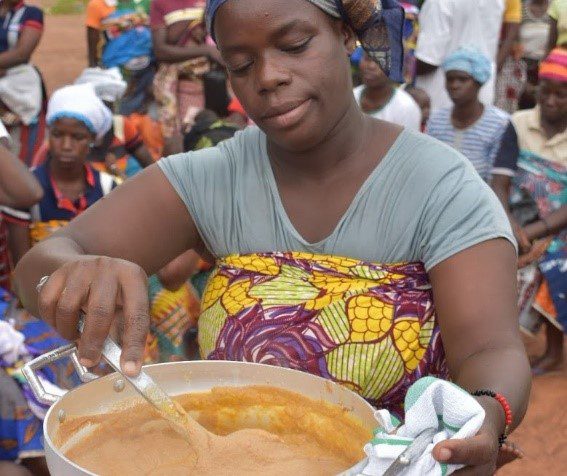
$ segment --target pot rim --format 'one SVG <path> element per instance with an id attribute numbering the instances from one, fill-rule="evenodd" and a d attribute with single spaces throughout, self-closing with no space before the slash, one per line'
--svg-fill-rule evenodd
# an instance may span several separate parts
<path id="1" fill-rule="evenodd" d="M 375 408 L 360 395 L 345 386 L 326 378 L 300 370 L 259 363 L 240 361 L 212 360 L 197 360 L 195 361 L 189 361 L 169 362 L 153 364 L 143 366 L 144 370 L 159 371 L 155 369 L 163 368 L 182 367 L 194 365 L 203 365 L 207 367 L 224 367 L 229 363 L 237 367 L 255 367 L 259 369 L 268 369 L 281 373 L 283 378 L 287 374 L 302 374 L 304 377 L 313 379 L 330 386 L 357 398 L 368 409 L 374 413 Z M 42 425 L 45 452 L 49 451 L 69 465 L 89 476 L 97 476 L 97 474 L 89 471 L 75 463 L 66 456 L 54 442 L 49 432 L 48 426 L 52 418 L 57 418 L 54 414 L 65 401 L 73 396 L 76 390 L 80 389 L 91 383 L 115 379 L 119 372 L 113 372 L 109 374 L 92 381 L 80 385 L 69 391 L 50 407 L 47 412 Z M 272 382 L 266 382 L 266 385 L 270 385 L 303 395 L 313 399 L 299 390 L 276 385 Z M 188 391 L 182 392 L 172 393 L 173 396 L 185 393 L 190 393 L 190 388 Z M 236 386 L 247 386 L 244 382 L 242 385 L 233 385 Z M 213 368 L 210 373 L 215 373 Z M 218 386 L 222 386 L 221 381 Z M 330 389 L 328 393 L 333 393 Z M 362 461 L 356 465 L 362 464 Z"/>

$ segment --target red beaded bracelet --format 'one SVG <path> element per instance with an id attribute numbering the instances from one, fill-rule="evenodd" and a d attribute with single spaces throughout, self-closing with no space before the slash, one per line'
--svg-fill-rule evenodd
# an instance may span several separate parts
<path id="1" fill-rule="evenodd" d="M 506 440 L 510 430 L 513 420 L 511 408 L 506 398 L 501 394 L 488 390 L 478 390 L 470 394 L 477 397 L 486 396 L 496 399 L 502 407 L 504 411 L 505 417 L 505 427 L 504 432 L 499 438 L 499 445 L 501 446 Z"/>

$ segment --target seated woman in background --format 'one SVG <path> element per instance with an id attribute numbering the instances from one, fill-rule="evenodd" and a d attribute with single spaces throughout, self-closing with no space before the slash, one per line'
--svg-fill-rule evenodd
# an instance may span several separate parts
<path id="1" fill-rule="evenodd" d="M 422 114 L 419 106 L 416 102 L 404 89 L 400 88 L 389 79 L 375 62 L 365 53 L 362 57 L 359 65 L 362 84 L 354 89 L 354 96 L 363 111 L 375 118 L 394 123 L 400 125 L 417 132 L 421 130 Z"/>
<path id="2" fill-rule="evenodd" d="M 6 290 L 10 274 L 9 261 L 6 255 L 6 242 L 2 239 L 0 243 L 0 251 L 2 258 L 0 265 L 0 343 L 0 473 L 4 476 L 29 475 L 48 476 L 45 460 L 42 456 L 43 448 L 41 441 L 42 435 L 41 426 L 30 410 L 19 386 L 10 374 L 16 361 L 20 358 L 19 348 L 20 336 L 8 321 L 12 317 L 8 312 L 14 299 Z M 0 121 L 0 206 L 24 208 L 32 206 L 42 198 L 41 186 L 20 160 L 6 149 L 3 141 L 7 134 Z M 2 223 L 2 217 L 0 213 L 0 226 Z"/>
<path id="3" fill-rule="evenodd" d="M 95 68 L 89 68 L 83 72 L 75 82 L 75 84 L 91 84 L 96 94 L 108 109 L 112 119 L 108 130 L 101 136 L 95 138 L 89 150 L 87 160 L 96 170 L 103 171 L 122 179 L 133 176 L 143 168 L 153 164 L 154 160 L 136 127 L 135 123 L 125 116 L 111 113 L 126 90 L 126 83 L 122 78 L 117 68 L 106 70 Z M 34 167 L 45 162 L 48 152 L 48 147 L 45 143 L 34 158 Z"/>
<path id="4" fill-rule="evenodd" d="M 35 6 L 29 6 L 18 0 L 5 0 L 0 5 L 0 69 L 3 73 L 0 79 L 0 118 L 9 130 L 13 140 L 13 151 L 25 163 L 30 165 L 34 154 L 43 143 L 45 134 L 45 109 L 47 99 L 43 82 L 38 70 L 28 62 L 39 44 L 43 31 L 43 11 Z"/>
<path id="5" fill-rule="evenodd" d="M 501 164 L 495 163 L 501 140 L 509 121 L 509 115 L 495 106 L 485 105 L 480 101 L 479 96 L 480 89 L 489 79 L 491 75 L 491 64 L 488 58 L 475 48 L 462 48 L 447 57 L 442 66 L 446 74 L 446 83 L 447 91 L 454 105 L 450 107 L 434 111 L 428 123 L 426 131 L 431 136 L 447 144 L 462 153 L 472 164 L 483 179 L 487 180 L 492 173 L 502 173 Z"/>
<path id="6" fill-rule="evenodd" d="M 512 118 L 518 137 L 520 152 L 517 175 L 513 182 L 510 178 L 503 187 L 509 191 L 502 201 L 509 211 L 510 191 L 512 184 L 515 197 L 519 197 L 522 192 L 526 193 L 536 202 L 536 216 L 528 223 L 512 223 L 521 250 L 520 267 L 532 265 L 533 273 L 522 273 L 530 282 L 523 282 L 521 288 L 528 291 L 520 298 L 523 305 L 521 322 L 525 323 L 523 318 L 535 312 L 537 319 L 545 318 L 547 337 L 547 347 L 544 354 L 532 362 L 534 373 L 540 374 L 559 368 L 563 362 L 564 333 L 567 329 L 567 308 L 564 296 L 567 292 L 567 276 L 565 272 L 567 260 L 567 50 L 557 48 L 540 64 L 538 104 L 534 109 L 516 112 Z"/>
<path id="7" fill-rule="evenodd" d="M 13 223 L 20 217 L 20 226 L 12 224 L 9 231 L 13 236 L 29 233 L 28 246 L 24 246 L 14 252 L 17 261 L 32 246 L 51 236 L 54 232 L 63 227 L 116 187 L 118 183 L 112 175 L 96 169 L 89 159 L 94 143 L 109 132 L 112 122 L 112 114 L 106 105 L 97 97 L 92 83 L 63 87 L 54 93 L 48 108 L 49 142 L 45 162 L 33 170 L 45 192 L 43 200 L 32 208 L 28 214 L 11 210 Z M 190 291 L 186 286 L 173 292 L 165 290 L 156 276 L 152 276 L 150 290 L 152 309 L 152 336 L 148 340 L 145 356 L 148 363 L 179 358 L 183 357 L 182 333 L 196 317 Z M 26 243 L 23 236 L 18 242 Z"/>

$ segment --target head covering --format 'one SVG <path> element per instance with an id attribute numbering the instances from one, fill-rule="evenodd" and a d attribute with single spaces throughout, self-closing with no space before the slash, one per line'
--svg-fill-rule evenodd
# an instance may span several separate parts
<path id="1" fill-rule="evenodd" d="M 81 122 L 93 133 L 100 139 L 109 131 L 112 125 L 112 113 L 97 96 L 92 84 L 82 84 L 80 85 L 73 85 L 64 87 L 54 92 L 48 104 L 46 120 L 49 126 L 59 119 L 64 118 L 70 118 L 75 119 Z"/>
<path id="2" fill-rule="evenodd" d="M 563 48 L 557 48 L 552 50 L 545 60 L 541 62 L 539 70 L 539 79 L 548 79 L 563 82 L 567 82 L 567 49 Z"/>
<path id="3" fill-rule="evenodd" d="M 393 81 L 403 82 L 402 72 L 403 60 L 402 33 L 404 17 L 404 12 L 397 0 L 306 0 L 318 7 L 333 18 L 341 19 L 353 29 L 361 44 L 368 54 Z M 228 0 L 208 0 L 206 10 L 207 27 L 212 37 L 215 38 L 213 24 L 215 15 L 219 7 Z"/>
<path id="4" fill-rule="evenodd" d="M 442 67 L 445 72 L 452 71 L 461 71 L 470 74 L 476 81 L 482 85 L 486 83 L 490 79 L 492 72 L 492 66 L 490 60 L 479 50 L 473 47 L 463 47 L 450 54 L 444 61 Z"/>
<path id="5" fill-rule="evenodd" d="M 93 68 L 88 68 L 83 71 L 80 76 L 76 79 L 74 84 L 92 84 L 98 97 L 104 101 L 113 103 L 119 100 L 123 96 L 127 86 L 127 83 L 123 80 L 122 75 L 117 67 L 106 69 L 97 67 Z"/>

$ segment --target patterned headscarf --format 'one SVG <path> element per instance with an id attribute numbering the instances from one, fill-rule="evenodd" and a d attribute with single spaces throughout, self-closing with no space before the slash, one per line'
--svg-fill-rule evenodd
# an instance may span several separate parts
<path id="1" fill-rule="evenodd" d="M 368 54 L 393 81 L 402 82 L 403 51 L 402 40 L 402 32 L 404 17 L 404 12 L 397 0 L 307 0 L 334 18 L 341 19 L 353 29 L 363 47 Z M 206 19 L 209 32 L 214 39 L 213 21 L 218 8 L 228 0 L 208 0 L 206 10 Z"/>
<path id="2" fill-rule="evenodd" d="M 541 62 L 539 72 L 539 79 L 548 79 L 563 82 L 567 82 L 567 49 L 563 48 L 557 48 L 552 50 L 545 60 Z"/>
<path id="3" fill-rule="evenodd" d="M 444 61 L 442 67 L 445 72 L 452 71 L 461 71 L 467 73 L 473 77 L 476 81 L 482 85 L 486 83 L 490 78 L 492 73 L 492 66 L 490 60 L 481 52 L 477 49 L 472 47 L 463 47 L 450 54 Z"/>

